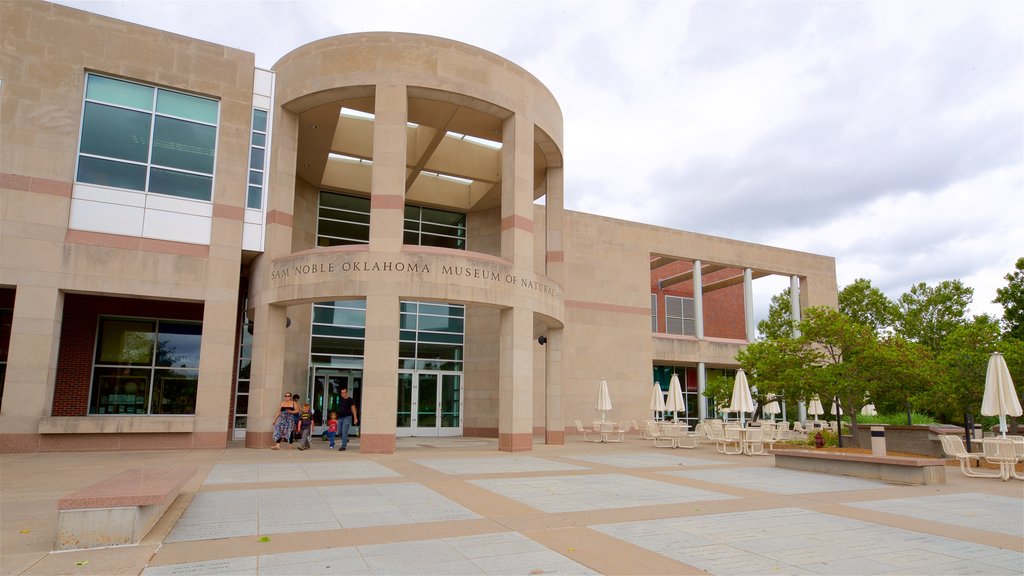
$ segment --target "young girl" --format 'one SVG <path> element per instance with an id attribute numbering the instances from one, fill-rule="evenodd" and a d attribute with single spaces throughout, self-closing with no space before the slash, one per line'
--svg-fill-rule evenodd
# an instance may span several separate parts
<path id="1" fill-rule="evenodd" d="M 326 424 L 327 426 L 327 435 L 329 442 L 329 448 L 332 449 L 335 447 L 335 438 L 338 428 L 337 413 L 332 411 Z"/>

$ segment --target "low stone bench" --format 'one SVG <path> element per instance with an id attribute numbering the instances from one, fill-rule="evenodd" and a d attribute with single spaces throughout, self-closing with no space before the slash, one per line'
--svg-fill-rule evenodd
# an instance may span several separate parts
<path id="1" fill-rule="evenodd" d="M 823 473 L 828 473 L 909 484 L 946 484 L 945 461 L 941 459 L 892 456 L 876 456 L 867 454 L 831 452 L 811 449 L 777 449 L 770 451 L 775 455 L 775 467 Z"/>
<path id="2" fill-rule="evenodd" d="M 59 520 L 54 550 L 70 550 L 136 544 L 148 533 L 175 499 L 186 482 L 198 471 L 194 468 L 159 468 L 161 469 L 128 470 L 68 495 L 58 500 Z"/>

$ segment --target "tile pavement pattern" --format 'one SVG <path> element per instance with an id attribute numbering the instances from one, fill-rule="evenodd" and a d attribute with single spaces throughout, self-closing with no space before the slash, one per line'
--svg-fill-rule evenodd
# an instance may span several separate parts
<path id="1" fill-rule="evenodd" d="M 171 575 L 460 574 L 735 574 L 1024 574 L 1024 483 L 962 477 L 956 467 L 949 467 L 947 486 L 912 486 L 774 468 L 771 457 L 720 456 L 708 445 L 692 451 L 657 449 L 636 437 L 616 445 L 588 443 L 569 437 L 565 446 L 538 446 L 528 455 L 499 453 L 493 441 L 411 439 L 391 455 L 363 455 L 358 452 L 246 450 L 194 451 L 109 456 L 102 471 L 89 459 L 78 465 L 95 475 L 107 474 L 114 460 L 122 467 L 151 466 L 174 458 L 202 470 L 169 513 L 139 546 L 60 554 L 19 555 L 16 538 L 27 539 L 39 530 L 23 535 L 9 520 L 19 509 L 14 479 L 24 478 L 22 500 L 40 491 L 20 470 L 45 470 L 47 458 L 67 460 L 67 455 L 34 455 L 5 460 L 4 552 L 0 566 L 18 566 L 8 572 L 26 575 L 64 573 Z"/>

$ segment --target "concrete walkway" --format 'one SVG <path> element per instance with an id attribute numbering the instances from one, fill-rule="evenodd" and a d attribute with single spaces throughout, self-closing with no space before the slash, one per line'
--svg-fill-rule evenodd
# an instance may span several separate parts
<path id="1" fill-rule="evenodd" d="M 220 450 L 0 455 L 0 574 L 262 575 L 371 574 L 376 575 L 455 574 L 1024 574 L 1024 482 L 964 477 L 956 467 L 947 467 L 947 485 L 911 486 L 773 468 L 773 457 L 723 456 L 706 444 L 695 450 L 659 449 L 635 436 L 620 444 L 592 444 L 571 436 L 564 447 L 537 444 L 531 453 L 499 453 L 496 441 L 483 439 L 400 439 L 396 455 L 361 455 L 356 440 L 341 454 L 316 441 L 312 450 L 253 450 L 237 447 Z M 139 546 L 50 553 L 56 530 L 56 499 L 128 468 L 197 467 L 201 471 Z"/>

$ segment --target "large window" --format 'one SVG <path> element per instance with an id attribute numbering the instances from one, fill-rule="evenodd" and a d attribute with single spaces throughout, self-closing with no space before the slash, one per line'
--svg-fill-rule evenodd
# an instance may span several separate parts
<path id="1" fill-rule="evenodd" d="M 201 323 L 166 320 L 104 317 L 100 319 L 94 363 L 90 415 L 194 414 L 198 384 L 200 350 L 202 327 Z"/>
<path id="2" fill-rule="evenodd" d="M 318 210 L 317 245 L 321 247 L 369 243 L 370 227 L 370 199 L 327 191 L 321 191 Z M 466 214 L 406 204 L 404 214 L 404 232 L 403 243 L 412 245 L 445 247 L 466 250 Z"/>
<path id="3" fill-rule="evenodd" d="M 688 298 L 665 295 L 665 304 L 666 334 L 690 335 L 695 335 L 695 307 L 693 298 Z"/>
<path id="4" fill-rule="evenodd" d="M 254 323 L 243 310 L 241 317 L 241 336 L 239 346 L 237 380 L 235 400 L 234 423 L 234 429 L 245 429 L 247 425 L 248 403 L 250 386 L 252 355 L 253 332 Z"/>
<path id="5" fill-rule="evenodd" d="M 208 201 L 212 200 L 212 187 L 219 104 L 214 100 L 89 73 L 87 77 L 76 182 L 86 183 Z"/>
<path id="6" fill-rule="evenodd" d="M 262 207 L 263 191 L 265 186 L 267 137 L 268 125 L 268 111 L 253 108 L 252 120 L 249 172 L 246 208 L 260 209 Z"/>
<path id="7" fill-rule="evenodd" d="M 465 306 L 454 304 L 419 302 L 400 302 L 401 308 L 399 354 L 399 369 L 405 369 L 462 371 L 465 317 Z"/>
<path id="8" fill-rule="evenodd" d="M 13 310 L 9 308 L 0 308 L 0 404 L 2 404 L 4 386 L 8 357 L 13 317 Z"/>
<path id="9" fill-rule="evenodd" d="M 365 345 L 366 307 L 365 299 L 319 302 L 313 305 L 313 317 L 310 354 L 310 363 L 315 365 L 354 368 L 362 368 Z"/>
<path id="10" fill-rule="evenodd" d="M 442 247 L 466 250 L 466 214 L 410 205 L 405 206 L 404 232 L 403 243 L 413 245 Z"/>
<path id="11" fill-rule="evenodd" d="M 317 245 L 321 247 L 369 243 L 370 211 L 370 202 L 368 198 L 352 196 L 321 190 L 318 211 Z"/>

